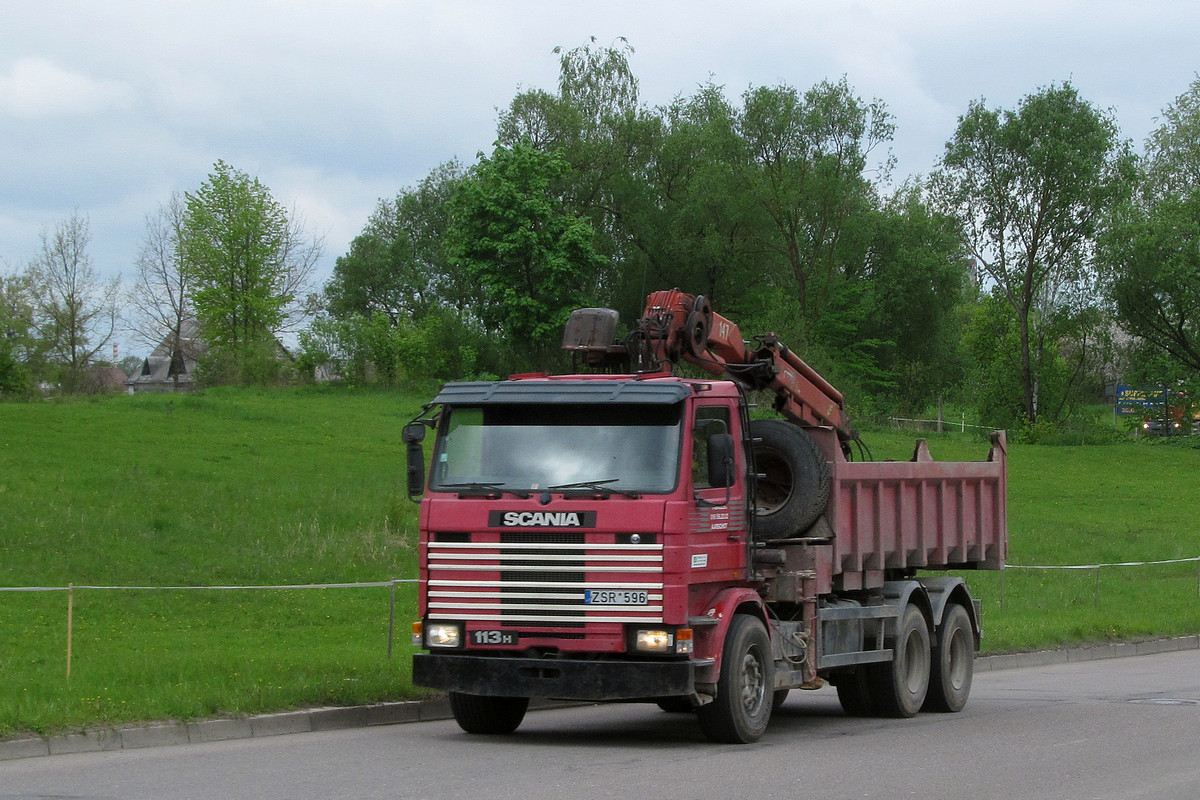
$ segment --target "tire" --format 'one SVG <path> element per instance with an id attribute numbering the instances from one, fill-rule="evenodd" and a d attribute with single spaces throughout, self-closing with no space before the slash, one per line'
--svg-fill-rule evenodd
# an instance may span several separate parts
<path id="1" fill-rule="evenodd" d="M 867 717 L 875 715 L 875 710 L 870 689 L 870 683 L 867 677 L 866 667 L 859 667 L 851 674 L 839 677 L 836 687 L 839 701 L 845 713 L 850 716 L 857 717 Z"/>
<path id="2" fill-rule="evenodd" d="M 467 694 L 450 691 L 449 702 L 456 722 L 465 732 L 475 734 L 509 734 L 516 730 L 522 722 L 528 707 L 529 698 L 488 696 Z"/>
<path id="3" fill-rule="evenodd" d="M 760 440 L 753 445 L 756 471 L 763 476 L 757 480 L 755 512 L 756 537 L 764 540 L 790 538 L 799 535 L 813 525 L 826 509 L 831 486 L 831 472 L 824 455 L 806 431 L 797 425 L 779 420 L 753 420 L 750 425 L 751 437 Z"/>
<path id="4" fill-rule="evenodd" d="M 734 617 L 724 643 L 720 675 L 717 684 L 717 694 L 714 701 L 698 708 L 697 714 L 701 728 L 708 738 L 716 742 L 737 744 L 754 742 L 764 734 L 771 715 L 774 693 L 774 674 L 771 643 L 766 629 L 760 620 L 750 615 L 739 614 Z"/>
<path id="5" fill-rule="evenodd" d="M 786 701 L 790 693 L 790 689 L 778 689 L 773 692 L 772 707 L 772 712 L 777 711 Z"/>
<path id="6" fill-rule="evenodd" d="M 915 605 L 909 604 L 901 618 L 898 632 L 892 645 L 894 659 L 888 663 L 869 665 L 868 673 L 873 711 L 882 716 L 905 718 L 915 716 L 923 706 L 929 690 L 931 667 L 930 633 L 925 617 Z"/>
<path id="7" fill-rule="evenodd" d="M 967 702 L 971 689 L 975 646 L 974 633 L 968 613 L 962 605 L 954 604 L 947 607 L 942 624 L 937 633 L 936 643 L 933 649 L 929 692 L 924 705 L 925 710 L 949 713 L 960 712 Z"/>

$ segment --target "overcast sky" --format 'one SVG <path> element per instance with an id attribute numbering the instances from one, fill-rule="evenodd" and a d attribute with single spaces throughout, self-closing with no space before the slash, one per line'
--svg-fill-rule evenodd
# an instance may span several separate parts
<path id="1" fill-rule="evenodd" d="M 801 90 L 844 75 L 859 97 L 884 101 L 899 126 L 892 146 L 899 175 L 930 172 L 968 103 L 982 97 L 991 108 L 1014 108 L 1022 97 L 1052 83 L 1071 81 L 1085 99 L 1114 112 L 1124 135 L 1139 149 L 1161 113 L 1200 73 L 1200 4 L 1190 0 L 992 0 L 842 0 L 637 2 L 501 0 L 191 0 L 0 0 L 0 271 L 21 270 L 40 249 L 40 234 L 77 212 L 90 221 L 92 262 L 100 273 L 130 275 L 149 215 L 173 193 L 196 189 L 219 158 L 261 180 L 282 203 L 300 209 L 310 229 L 326 237 L 320 280 L 362 227 L 377 201 L 415 183 L 441 162 L 456 157 L 467 163 L 492 147 L 497 113 L 523 88 L 555 89 L 558 63 L 552 48 L 628 39 L 644 105 L 659 106 L 713 78 L 735 100 L 750 86 L 788 84 Z"/>

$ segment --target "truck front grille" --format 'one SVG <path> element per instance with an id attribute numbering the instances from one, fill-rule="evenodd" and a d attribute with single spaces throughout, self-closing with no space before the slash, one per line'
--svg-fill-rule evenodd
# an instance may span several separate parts
<path id="1" fill-rule="evenodd" d="M 508 626 L 515 624 L 576 626 L 582 623 L 663 622 L 663 548 L 661 544 L 605 544 L 563 541 L 563 535 L 547 534 L 543 540 L 526 533 L 496 542 L 466 542 L 434 540 L 428 543 L 428 612 L 431 617 L 499 623 Z M 646 604 L 587 603 L 587 592 L 618 590 L 628 596 L 645 592 Z"/>

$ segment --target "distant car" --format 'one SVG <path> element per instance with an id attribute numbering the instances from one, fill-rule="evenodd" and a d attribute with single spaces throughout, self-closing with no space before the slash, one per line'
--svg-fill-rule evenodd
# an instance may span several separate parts
<path id="1" fill-rule="evenodd" d="M 1168 423 L 1164 420 L 1148 419 L 1143 422 L 1142 427 L 1145 432 L 1160 435 L 1176 435 L 1182 432 L 1182 423 L 1177 420 L 1173 420 Z"/>

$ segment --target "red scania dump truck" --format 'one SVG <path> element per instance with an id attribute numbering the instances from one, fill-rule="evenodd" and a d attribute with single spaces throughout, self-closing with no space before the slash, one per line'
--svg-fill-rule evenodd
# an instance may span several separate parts
<path id="1" fill-rule="evenodd" d="M 503 381 L 450 383 L 405 430 L 410 497 L 420 496 L 420 620 L 414 624 L 413 683 L 447 691 L 456 722 L 469 733 L 510 733 L 518 727 L 532 697 L 590 701 L 653 702 L 665 710 L 694 711 L 706 736 L 736 744 L 757 740 L 788 691 L 833 684 L 848 714 L 908 717 L 922 710 L 958 711 L 967 702 L 981 632 L 979 604 L 960 577 L 918 576 L 920 570 L 1002 569 L 1007 555 L 1005 436 L 996 432 L 986 462 L 934 462 L 920 441 L 910 462 L 851 461 L 854 440 L 842 395 L 771 334 L 750 343 L 702 297 L 665 290 L 650 295 L 643 315 L 618 344 L 616 311 L 584 308 L 570 317 L 563 344 L 588 366 L 577 375 L 520 375 Z M 751 419 L 747 391 L 773 391 L 779 419 Z M 689 362 L 720 379 L 682 378 L 673 374 L 678 363 Z M 427 479 L 421 442 L 428 427 L 437 431 Z"/>

